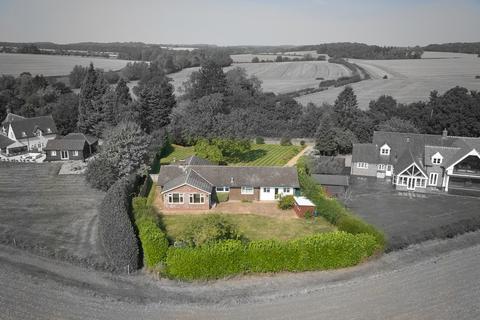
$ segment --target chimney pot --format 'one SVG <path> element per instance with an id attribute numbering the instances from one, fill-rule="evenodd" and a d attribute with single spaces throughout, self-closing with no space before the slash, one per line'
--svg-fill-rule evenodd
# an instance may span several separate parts
<path id="1" fill-rule="evenodd" d="M 447 138 L 448 136 L 448 132 L 446 128 L 445 127 L 442 133 L 442 138 Z"/>

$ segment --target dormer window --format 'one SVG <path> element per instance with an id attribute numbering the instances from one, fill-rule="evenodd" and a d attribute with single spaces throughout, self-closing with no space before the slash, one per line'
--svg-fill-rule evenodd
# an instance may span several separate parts
<path id="1" fill-rule="evenodd" d="M 437 152 L 437 153 L 432 156 L 432 163 L 435 165 L 440 165 L 442 163 L 443 159 L 443 158 L 440 153 Z"/>
<path id="2" fill-rule="evenodd" d="M 47 133 L 51 133 L 52 132 L 50 128 L 48 128 L 46 129 Z"/>
<path id="3" fill-rule="evenodd" d="M 390 155 L 390 152 L 391 148 L 386 144 L 384 144 L 380 149 L 380 155 Z"/>
<path id="4" fill-rule="evenodd" d="M 22 133 L 22 137 L 26 137 L 26 135 L 27 137 L 26 132 L 23 131 Z"/>

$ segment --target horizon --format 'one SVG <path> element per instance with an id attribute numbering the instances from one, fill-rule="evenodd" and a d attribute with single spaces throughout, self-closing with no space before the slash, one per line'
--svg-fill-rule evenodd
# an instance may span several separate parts
<path id="1" fill-rule="evenodd" d="M 217 0 L 199 3 L 193 0 L 184 0 L 173 2 L 145 0 L 132 6 L 124 0 L 118 1 L 109 0 L 99 3 L 89 0 L 81 2 L 50 0 L 39 2 L 31 0 L 16 1 L 10 0 L 0 0 L 0 40 L 7 42 L 20 42 L 24 43 L 45 42 L 64 44 L 83 42 L 142 42 L 148 44 L 192 45 L 199 44 L 222 46 L 293 46 L 339 42 L 357 42 L 371 45 L 409 47 L 440 43 L 480 41 L 476 31 L 480 29 L 480 0 L 442 1 L 425 0 L 417 1 L 410 0 L 401 2 L 374 0 L 358 3 L 352 0 L 333 1 L 321 0 L 311 1 L 235 0 L 224 2 Z"/>

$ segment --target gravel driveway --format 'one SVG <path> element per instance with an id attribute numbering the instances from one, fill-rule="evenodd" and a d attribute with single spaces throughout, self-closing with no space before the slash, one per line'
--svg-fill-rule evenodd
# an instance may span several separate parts
<path id="1" fill-rule="evenodd" d="M 457 196 L 445 194 L 425 194 L 409 192 L 399 192 L 394 190 L 389 182 L 382 180 L 352 177 L 351 194 L 350 199 L 344 201 L 349 208 L 369 222 L 384 230 L 389 240 L 389 250 L 399 249 L 414 243 L 436 238 L 446 238 L 468 231 L 472 231 L 480 228 L 480 198 Z"/>

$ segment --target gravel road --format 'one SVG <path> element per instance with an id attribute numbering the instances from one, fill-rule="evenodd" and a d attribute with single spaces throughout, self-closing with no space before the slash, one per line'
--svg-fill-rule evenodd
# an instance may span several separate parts
<path id="1" fill-rule="evenodd" d="M 0 319 L 225 319 L 461 319 L 478 319 L 480 312 L 480 234 L 476 232 L 444 241 L 431 241 L 389 254 L 357 267 L 338 271 L 295 274 L 281 274 L 274 277 L 264 276 L 252 276 L 207 283 L 188 284 L 167 280 L 153 281 L 146 275 L 120 276 L 88 270 L 62 262 L 58 262 L 0 245 Z"/>

